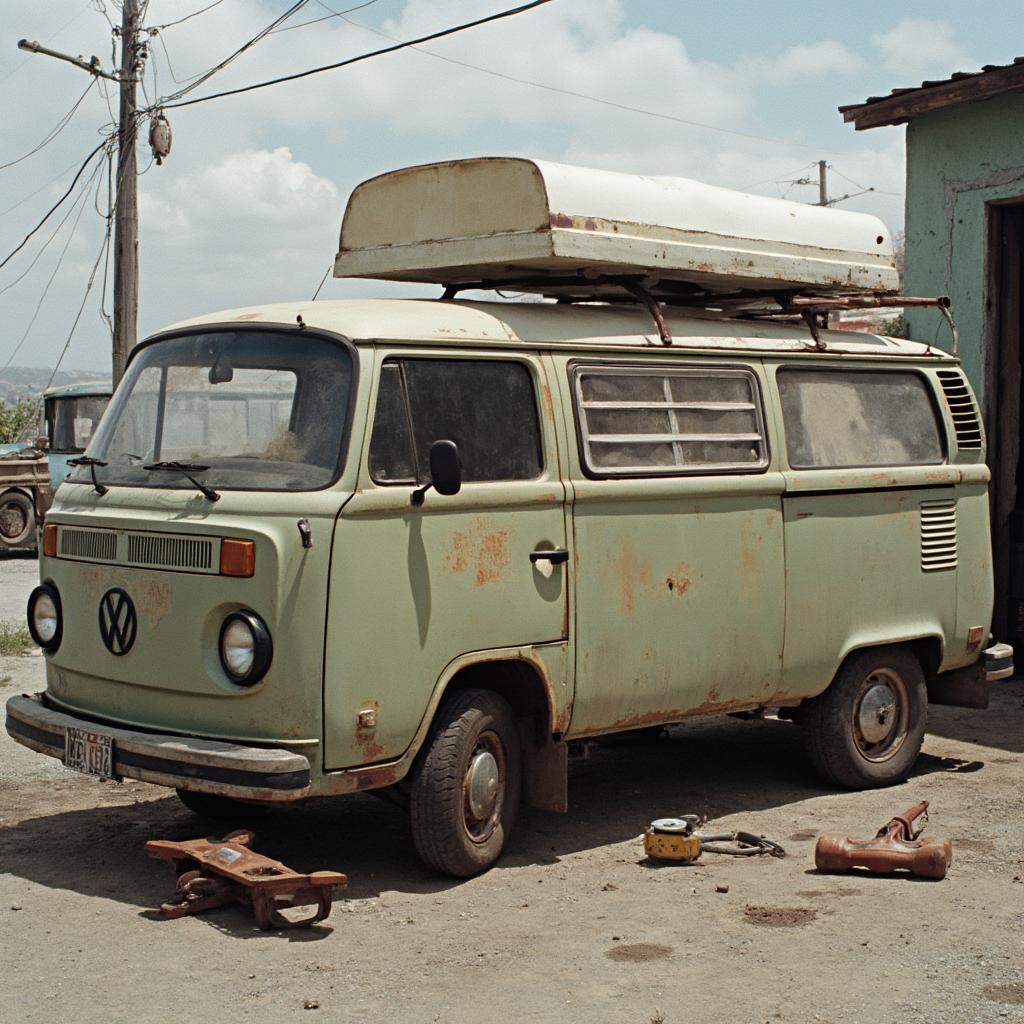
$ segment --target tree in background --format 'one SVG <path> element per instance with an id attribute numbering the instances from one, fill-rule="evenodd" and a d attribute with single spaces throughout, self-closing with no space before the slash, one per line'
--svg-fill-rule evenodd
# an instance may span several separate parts
<path id="1" fill-rule="evenodd" d="M 29 396 L 14 402 L 6 402 L 0 399 L 0 444 L 11 444 L 23 440 L 22 436 L 37 419 L 39 402 L 37 398 Z"/>

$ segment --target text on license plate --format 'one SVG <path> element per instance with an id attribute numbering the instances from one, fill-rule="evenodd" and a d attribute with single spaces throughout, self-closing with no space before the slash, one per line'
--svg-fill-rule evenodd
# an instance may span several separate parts
<path id="1" fill-rule="evenodd" d="M 65 754 L 64 763 L 66 767 L 87 774 L 114 779 L 113 737 L 74 727 L 67 727 L 65 741 Z"/>

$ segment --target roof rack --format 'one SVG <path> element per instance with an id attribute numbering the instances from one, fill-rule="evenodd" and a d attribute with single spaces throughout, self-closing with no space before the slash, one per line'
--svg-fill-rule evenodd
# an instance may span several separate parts
<path id="1" fill-rule="evenodd" d="M 799 318 L 806 323 L 817 351 L 827 351 L 827 346 L 821 332 L 830 313 L 855 309 L 924 307 L 938 309 L 950 328 L 954 355 L 958 355 L 958 333 L 951 313 L 951 302 L 948 296 L 918 297 L 890 293 L 817 295 L 783 291 L 740 291 L 730 294 L 710 293 L 679 282 L 654 282 L 642 275 L 597 275 L 585 273 L 577 276 L 528 278 L 494 281 L 477 281 L 446 285 L 441 300 L 452 300 L 465 290 L 518 290 L 537 291 L 562 303 L 624 302 L 635 301 L 647 309 L 656 325 L 661 342 L 667 346 L 673 343 L 670 327 L 664 315 L 665 306 L 721 312 L 726 315 L 768 319 Z M 666 284 L 676 293 L 664 298 L 656 297 L 651 289 L 656 283 L 663 296 Z M 580 289 L 574 294 L 574 285 Z"/>

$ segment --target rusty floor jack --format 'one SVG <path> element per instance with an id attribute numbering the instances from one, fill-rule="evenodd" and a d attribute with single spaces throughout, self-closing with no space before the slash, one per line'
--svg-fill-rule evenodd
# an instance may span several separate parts
<path id="1" fill-rule="evenodd" d="M 819 836 L 815 850 L 815 865 L 820 871 L 843 872 L 855 867 L 862 867 L 874 873 L 891 873 L 899 869 L 908 870 L 912 875 L 936 879 L 944 878 L 952 858 L 952 845 L 949 839 L 920 838 L 928 822 L 929 801 L 925 800 L 894 817 L 876 833 L 872 839 L 857 840 L 835 834 Z"/>
<path id="2" fill-rule="evenodd" d="M 160 910 L 167 917 L 176 918 L 235 903 L 251 905 L 259 928 L 264 930 L 308 926 L 329 916 L 334 890 L 347 887 L 346 874 L 325 870 L 300 875 L 282 863 L 254 852 L 250 848 L 256 836 L 250 830 L 240 830 L 231 833 L 222 840 L 212 838 L 184 841 L 152 840 L 145 843 L 146 853 L 152 858 L 171 862 L 176 879 L 174 900 L 161 905 Z M 315 904 L 316 911 L 298 920 L 288 919 L 280 911 Z"/>

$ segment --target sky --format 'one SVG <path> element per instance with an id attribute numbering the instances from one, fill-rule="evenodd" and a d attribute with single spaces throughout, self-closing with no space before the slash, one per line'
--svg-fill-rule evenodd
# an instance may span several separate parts
<path id="1" fill-rule="evenodd" d="M 280 86 L 169 111 L 174 147 L 161 167 L 152 162 L 144 130 L 140 139 L 140 338 L 187 316 L 246 305 L 311 297 L 334 258 L 345 199 L 358 182 L 388 169 L 479 154 L 528 156 L 634 173 L 682 176 L 765 195 L 817 201 L 817 159 L 828 160 L 830 195 L 859 194 L 839 206 L 877 214 L 895 231 L 903 225 L 903 127 L 858 132 L 842 121 L 836 106 L 1024 54 L 1024 5 L 1018 2 L 785 2 L 666 0 L 555 0 L 544 7 L 428 45 Z M 110 371 L 110 276 L 103 292 L 106 170 L 97 165 L 31 241 L 0 270 L 0 364 Z M 90 85 L 91 75 L 68 64 L 15 48 L 22 37 L 112 66 L 112 24 L 121 21 L 116 0 L 0 0 L 0 166 L 24 156 L 46 138 Z M 278 29 L 190 94 L 190 98 L 331 62 L 516 5 L 510 0 L 310 0 Z M 294 0 L 226 0 L 175 25 L 213 0 L 151 0 L 145 20 L 153 32 L 140 103 L 167 97 L 283 14 Z M 94 83 L 68 123 L 36 153 L 0 171 L 0 260 L 7 256 L 58 199 L 116 114 L 116 95 Z M 432 287 L 327 279 L 319 296 L 435 295 Z"/>

